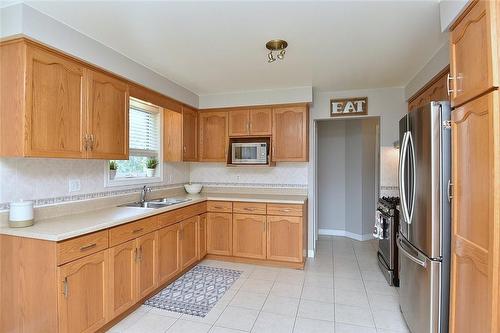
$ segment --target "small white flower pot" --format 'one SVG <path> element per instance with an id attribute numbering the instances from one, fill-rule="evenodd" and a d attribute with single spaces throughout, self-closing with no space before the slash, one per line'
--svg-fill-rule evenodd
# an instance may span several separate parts
<path id="1" fill-rule="evenodd" d="M 115 179 L 117 170 L 109 170 L 109 176 L 111 180 Z"/>
<path id="2" fill-rule="evenodd" d="M 155 171 L 155 169 L 149 169 L 149 167 L 146 171 L 146 176 L 149 177 L 154 177 Z"/>

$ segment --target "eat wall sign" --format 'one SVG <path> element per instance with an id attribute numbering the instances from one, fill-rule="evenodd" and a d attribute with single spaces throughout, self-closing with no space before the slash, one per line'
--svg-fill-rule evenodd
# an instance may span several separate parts
<path id="1" fill-rule="evenodd" d="M 331 112 L 330 116 L 333 117 L 343 116 L 368 115 L 368 106 L 367 97 L 359 97 L 355 98 L 332 99 L 330 100 Z"/>

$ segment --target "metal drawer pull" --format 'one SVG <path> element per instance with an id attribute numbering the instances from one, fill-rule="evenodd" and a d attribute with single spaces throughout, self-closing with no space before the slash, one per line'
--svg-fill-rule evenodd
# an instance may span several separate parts
<path id="1" fill-rule="evenodd" d="M 293 210 L 291 209 L 284 209 L 281 211 L 286 212 L 290 212 Z"/>
<path id="2" fill-rule="evenodd" d="M 247 207 L 243 209 L 249 211 L 253 211 L 256 209 L 251 207 Z"/>
<path id="3" fill-rule="evenodd" d="M 144 228 L 141 228 L 133 230 L 134 235 L 135 233 L 139 233 L 139 232 L 143 231 Z"/>
<path id="4" fill-rule="evenodd" d="M 91 244 L 80 247 L 80 251 L 85 251 L 93 248 L 97 246 L 96 242 Z"/>

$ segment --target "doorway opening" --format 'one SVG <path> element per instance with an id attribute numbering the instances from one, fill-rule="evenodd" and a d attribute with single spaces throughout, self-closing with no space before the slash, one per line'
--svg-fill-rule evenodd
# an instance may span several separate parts
<path id="1" fill-rule="evenodd" d="M 319 234 L 344 236 L 359 240 L 368 240 L 373 238 L 372 233 L 374 222 L 374 216 L 379 195 L 380 143 L 380 117 L 362 117 L 358 118 L 346 118 L 322 120 L 317 122 L 317 226 Z"/>

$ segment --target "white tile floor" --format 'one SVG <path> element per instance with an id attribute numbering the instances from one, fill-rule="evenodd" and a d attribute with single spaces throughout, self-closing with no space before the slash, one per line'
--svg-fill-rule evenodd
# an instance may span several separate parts
<path id="1" fill-rule="evenodd" d="M 112 333 L 148 332 L 187 333 L 233 333 L 237 332 L 282 333 L 374 333 L 409 332 L 399 311 L 397 289 L 388 286 L 377 265 L 375 243 L 371 241 L 360 242 L 341 237 L 322 237 L 318 240 L 316 258 L 308 260 L 304 271 L 207 260 L 203 261 L 203 265 L 237 269 L 243 271 L 242 275 L 205 318 L 198 317 L 142 307 L 111 328 Z"/>

